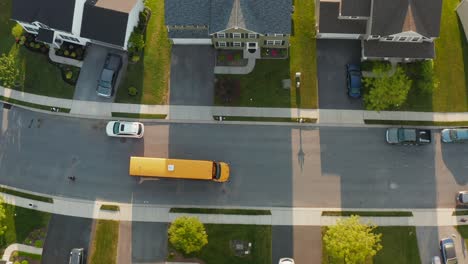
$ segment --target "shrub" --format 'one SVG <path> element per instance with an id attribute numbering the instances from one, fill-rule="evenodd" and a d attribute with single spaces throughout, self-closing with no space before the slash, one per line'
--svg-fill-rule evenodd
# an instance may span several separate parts
<path id="1" fill-rule="evenodd" d="M 34 246 L 38 248 L 42 248 L 43 246 L 43 241 L 41 240 L 36 240 L 34 244 Z"/>
<path id="2" fill-rule="evenodd" d="M 224 62 L 225 60 L 225 56 L 223 55 L 219 55 L 218 58 L 219 63 L 220 62 Z"/>
<path id="3" fill-rule="evenodd" d="M 31 48 L 34 48 L 35 47 L 35 43 L 34 42 L 30 42 L 30 44 L 29 44 Z"/>
<path id="4" fill-rule="evenodd" d="M 67 50 L 65 50 L 64 53 L 65 56 L 69 56 L 70 52 Z"/>
<path id="5" fill-rule="evenodd" d="M 62 56 L 64 53 L 65 52 L 61 49 L 58 49 L 57 51 L 57 55 Z"/>
<path id="6" fill-rule="evenodd" d="M 84 52 L 83 49 L 84 48 L 79 47 L 81 48 L 77 48 L 75 51 L 77 56 L 80 57 L 82 56 Z"/>
<path id="7" fill-rule="evenodd" d="M 22 264 L 18 261 L 15 261 L 14 264 Z"/>
<path id="8" fill-rule="evenodd" d="M 39 49 L 41 46 L 41 44 L 39 43 L 35 43 L 34 47 L 35 49 Z"/>
<path id="9" fill-rule="evenodd" d="M 144 48 L 145 44 L 145 42 L 142 34 L 136 31 L 133 31 L 130 37 L 129 41 L 129 45 L 130 47 L 135 49 L 136 50 L 140 50 Z"/>
<path id="10" fill-rule="evenodd" d="M 140 56 L 138 55 L 133 55 L 131 59 L 132 61 L 132 62 L 136 63 L 137 62 L 140 60 Z"/>
<path id="11" fill-rule="evenodd" d="M 73 72 L 71 71 L 67 71 L 65 75 L 66 79 L 70 80 L 73 76 Z"/>
<path id="12" fill-rule="evenodd" d="M 73 58 L 77 57 L 76 56 L 76 53 L 75 52 L 71 52 L 70 56 Z"/>
<path id="13" fill-rule="evenodd" d="M 21 25 L 17 23 L 16 24 L 13 28 L 12 27 L 11 33 L 15 39 L 19 39 L 22 35 L 23 33 L 23 29 Z"/>
<path id="14" fill-rule="evenodd" d="M 26 260 L 22 260 L 21 263 L 22 264 L 28 264 L 30 263 Z"/>
<path id="15" fill-rule="evenodd" d="M 241 58 L 241 54 L 237 53 L 234 55 L 234 59 L 236 60 L 240 60 Z"/>
<path id="16" fill-rule="evenodd" d="M 138 90 L 134 87 L 133 86 L 128 88 L 128 93 L 130 96 L 134 96 L 138 94 Z"/>

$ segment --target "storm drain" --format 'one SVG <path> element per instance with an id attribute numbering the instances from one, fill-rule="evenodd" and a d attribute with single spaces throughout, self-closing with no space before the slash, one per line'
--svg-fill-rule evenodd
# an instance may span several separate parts
<path id="1" fill-rule="evenodd" d="M 3 108 L 6 109 L 11 109 L 11 107 L 12 105 L 7 103 L 3 103 Z"/>

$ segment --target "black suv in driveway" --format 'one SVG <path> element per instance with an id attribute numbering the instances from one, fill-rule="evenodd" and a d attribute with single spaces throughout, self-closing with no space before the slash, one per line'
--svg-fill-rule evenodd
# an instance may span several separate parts
<path id="1" fill-rule="evenodd" d="M 98 95 L 104 97 L 108 98 L 112 97 L 116 80 L 121 67 L 122 67 L 122 56 L 112 53 L 108 53 L 106 58 L 105 63 L 98 82 L 98 86 L 96 90 Z"/>

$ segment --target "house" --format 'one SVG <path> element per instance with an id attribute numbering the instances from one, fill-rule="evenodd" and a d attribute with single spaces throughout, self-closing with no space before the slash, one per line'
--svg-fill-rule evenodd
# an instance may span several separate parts
<path id="1" fill-rule="evenodd" d="M 90 43 L 94 43 L 114 48 L 126 50 L 128 41 L 134 28 L 138 24 L 139 14 L 144 8 L 143 0 L 13 0 L 12 11 L 12 19 L 18 22 L 27 32 L 37 35 L 36 40 L 44 42 L 59 47 L 63 41 L 84 45 Z"/>
<path id="2" fill-rule="evenodd" d="M 467 43 L 468 41 L 468 0 L 462 0 L 459 4 L 456 9 L 456 11 L 463 27 Z"/>
<path id="3" fill-rule="evenodd" d="M 169 37 L 173 44 L 190 45 L 202 44 L 211 45 L 218 49 L 258 50 L 262 48 L 288 48 L 291 31 L 291 20 L 292 4 L 290 0 L 170 0 L 165 0 L 165 23 L 167 27 Z"/>
<path id="4" fill-rule="evenodd" d="M 404 62 L 419 60 L 431 59 L 435 57 L 435 49 L 434 40 L 439 36 L 442 7 L 442 0 L 316 0 L 317 38 L 332 39 L 352 39 L 361 40 L 361 60 L 392 60 Z"/>

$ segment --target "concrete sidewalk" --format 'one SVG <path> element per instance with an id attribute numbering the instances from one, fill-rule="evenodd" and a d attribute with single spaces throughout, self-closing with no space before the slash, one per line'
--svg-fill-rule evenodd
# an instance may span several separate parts
<path id="1" fill-rule="evenodd" d="M 140 114 L 150 114 L 167 115 L 166 119 L 173 120 L 182 120 L 206 122 L 213 122 L 213 116 L 265 117 L 292 118 L 304 118 L 317 119 L 317 123 L 324 124 L 364 125 L 364 120 L 394 120 L 427 121 L 449 122 L 458 121 L 468 121 L 468 112 L 445 113 L 433 112 L 386 111 L 347 110 L 319 109 L 279 108 L 249 107 L 194 106 L 176 105 L 147 105 L 114 103 L 96 102 L 65 99 L 36 95 L 5 88 L 0 86 L 0 96 L 8 97 L 26 102 L 55 107 L 71 109 L 71 114 L 78 117 L 95 118 L 110 118 L 112 112 Z"/>
<path id="2" fill-rule="evenodd" d="M 49 203 L 36 201 L 3 193 L 0 193 L 3 197 L 6 203 L 51 213 L 77 217 L 126 221 L 153 222 L 171 222 L 176 218 L 185 214 L 175 213 L 169 213 L 170 207 L 146 204 L 138 204 L 116 203 L 101 201 L 94 201 L 73 199 L 61 197 L 52 197 L 55 203 Z M 223 224 L 283 225 L 286 226 L 296 225 L 301 226 L 326 226 L 335 224 L 339 217 L 322 216 L 322 211 L 339 211 L 343 209 L 339 208 L 306 208 L 294 207 L 290 208 L 282 207 L 234 207 L 237 209 L 255 209 L 270 210 L 272 215 L 233 215 L 211 214 L 190 214 L 197 217 L 204 223 Z M 363 222 L 370 221 L 380 226 L 446 226 L 463 225 L 468 224 L 468 222 L 461 222 L 461 218 L 468 218 L 468 216 L 452 216 L 454 208 L 426 209 L 358 209 L 347 208 L 346 211 L 412 211 L 413 217 L 362 217 Z M 120 210 L 114 211 L 100 210 L 101 204 L 111 204 L 118 205 Z M 178 207 L 192 207 L 190 205 Z M 37 195 L 46 196 L 41 194 L 33 193 Z M 23 190 L 18 190 L 20 191 L 30 193 Z"/>
<path id="3" fill-rule="evenodd" d="M 42 255 L 43 248 L 38 248 L 31 246 L 22 244 L 18 244 L 16 243 L 10 245 L 6 248 L 2 257 L 2 260 L 7 261 L 9 261 L 12 253 L 15 251 L 20 251 L 34 254 L 38 255 Z"/>

